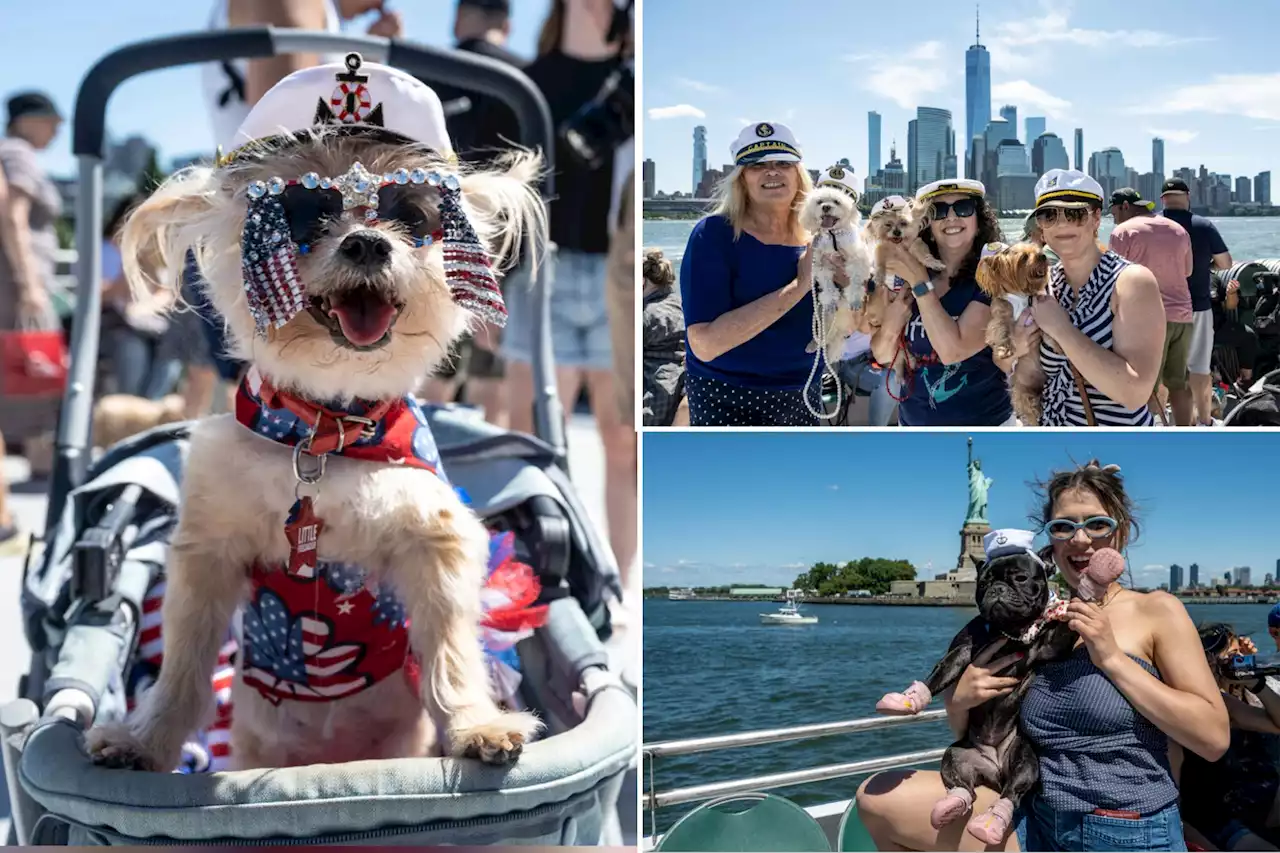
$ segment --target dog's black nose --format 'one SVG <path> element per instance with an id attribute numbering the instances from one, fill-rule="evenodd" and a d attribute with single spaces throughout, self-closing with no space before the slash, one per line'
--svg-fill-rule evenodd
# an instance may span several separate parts
<path id="1" fill-rule="evenodd" d="M 354 233 L 346 237 L 340 245 L 339 252 L 344 259 L 353 265 L 369 271 L 377 270 L 389 263 L 392 251 L 392 244 L 388 239 L 375 231 L 366 230 Z"/>

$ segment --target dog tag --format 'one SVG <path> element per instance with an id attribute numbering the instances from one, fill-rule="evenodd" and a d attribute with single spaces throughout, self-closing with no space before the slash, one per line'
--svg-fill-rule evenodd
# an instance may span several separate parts
<path id="1" fill-rule="evenodd" d="M 318 538 L 324 522 L 315 515 L 311 496 L 303 496 L 297 500 L 291 509 L 285 525 L 285 535 L 291 546 L 287 570 L 289 574 L 304 578 L 315 578 Z"/>

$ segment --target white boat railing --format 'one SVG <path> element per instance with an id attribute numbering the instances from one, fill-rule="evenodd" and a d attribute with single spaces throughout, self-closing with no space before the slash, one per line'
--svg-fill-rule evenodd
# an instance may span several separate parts
<path id="1" fill-rule="evenodd" d="M 807 740 L 946 720 L 945 710 L 935 710 L 912 716 L 878 716 L 838 722 L 745 732 L 736 734 L 666 741 L 643 745 L 642 750 L 647 766 L 648 791 L 642 799 L 644 808 L 649 811 L 651 835 L 657 837 L 656 816 L 659 809 L 681 804 L 708 800 L 728 794 L 754 792 L 868 774 L 885 770 L 933 763 L 941 760 L 945 748 L 916 751 L 857 761 L 658 791 L 655 780 L 655 759 L 757 745 Z"/>

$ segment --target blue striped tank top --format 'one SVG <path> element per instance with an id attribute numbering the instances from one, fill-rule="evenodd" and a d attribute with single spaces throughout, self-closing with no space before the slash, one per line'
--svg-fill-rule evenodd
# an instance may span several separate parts
<path id="1" fill-rule="evenodd" d="M 1102 257 L 1072 306 L 1073 293 L 1061 263 L 1055 264 L 1050 273 L 1048 288 L 1067 312 L 1074 326 L 1101 347 L 1112 349 L 1112 315 L 1110 303 L 1119 274 L 1131 263 L 1109 250 Z M 1040 424 L 1046 426 L 1087 426 L 1087 420 L 1079 391 L 1066 357 L 1052 349 L 1046 341 L 1042 341 L 1040 350 L 1041 362 L 1047 381 L 1042 392 L 1042 413 Z M 1146 404 L 1133 411 L 1111 400 L 1085 380 L 1086 388 L 1097 426 L 1152 426 L 1154 419 Z"/>
<path id="2" fill-rule="evenodd" d="M 1039 758 L 1041 796 L 1049 806 L 1061 812 L 1088 813 L 1097 808 L 1136 811 L 1144 815 L 1159 811 L 1179 798 L 1168 763 L 1168 737 L 1138 712 L 1091 660 L 1083 644 L 1066 659 L 1040 666 L 1020 708 L 1021 726 Z M 1145 669 L 1159 679 L 1159 673 L 1152 665 L 1131 655 Z"/>

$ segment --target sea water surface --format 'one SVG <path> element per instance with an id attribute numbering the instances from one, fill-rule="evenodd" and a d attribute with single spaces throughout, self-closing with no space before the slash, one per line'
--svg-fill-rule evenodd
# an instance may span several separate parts
<path id="1" fill-rule="evenodd" d="M 1236 262 L 1266 258 L 1280 258 L 1280 217 L 1211 217 Z M 643 226 L 643 244 L 646 249 L 659 248 L 676 266 L 677 271 L 695 220 L 645 220 Z M 1021 218 L 1006 218 L 998 220 L 1006 240 L 1021 239 L 1025 220 Z M 1109 216 L 1103 216 L 1099 236 L 1103 243 L 1107 241 L 1115 223 Z"/>
<path id="2" fill-rule="evenodd" d="M 712 602 L 645 599 L 643 617 L 643 733 L 645 743 L 839 721 L 875 716 L 874 704 L 885 692 L 898 691 L 927 676 L 958 630 L 977 613 L 976 608 L 855 605 L 802 605 L 802 611 L 819 617 L 819 624 L 804 626 L 768 626 L 760 624 L 758 614 L 777 610 L 778 604 L 762 602 Z M 658 791 L 948 746 L 952 742 L 944 721 L 817 739 L 662 758 L 654 761 L 653 780 Z M 1266 626 L 1267 604 L 1190 604 L 1187 609 L 1196 623 L 1225 622 L 1253 638 L 1263 653 L 1273 650 Z M 847 778 L 777 790 L 803 806 L 852 798 L 861 779 Z M 696 804 L 661 810 L 659 832 Z M 641 786 L 648 790 L 650 774 L 646 766 Z M 646 813 L 643 831 L 649 832 L 649 817 Z"/>

